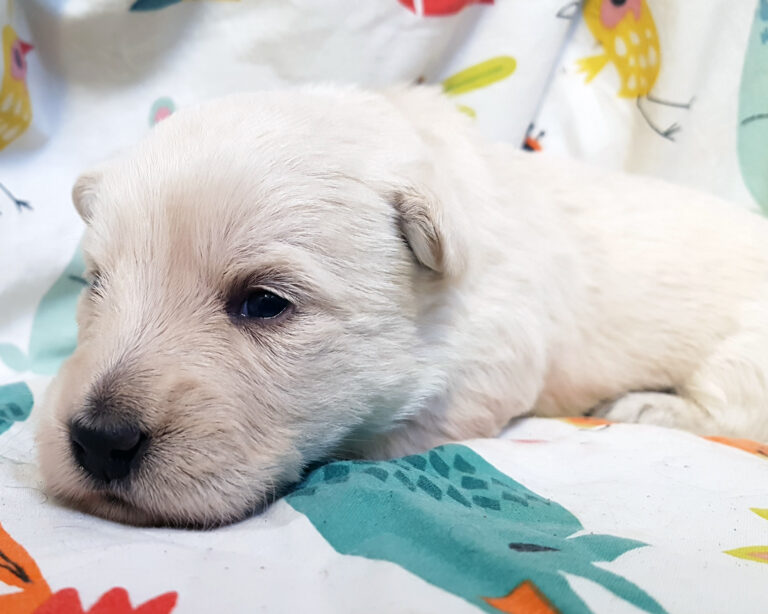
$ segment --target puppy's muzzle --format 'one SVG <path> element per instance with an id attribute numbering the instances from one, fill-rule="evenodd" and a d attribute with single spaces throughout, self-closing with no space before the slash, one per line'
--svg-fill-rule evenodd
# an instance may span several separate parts
<path id="1" fill-rule="evenodd" d="M 70 425 L 70 437 L 72 452 L 77 462 L 91 477 L 100 482 L 107 483 L 125 478 L 137 467 L 146 448 L 148 436 L 136 425 L 116 420 L 109 416 L 99 416 L 98 418 L 87 423 L 75 421 Z"/>

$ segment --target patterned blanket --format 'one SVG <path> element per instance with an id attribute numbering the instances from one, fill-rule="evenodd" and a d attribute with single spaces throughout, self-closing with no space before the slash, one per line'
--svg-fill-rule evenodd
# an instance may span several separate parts
<path id="1" fill-rule="evenodd" d="M 756 612 L 768 612 L 768 447 L 748 441 L 710 440 L 659 428 L 611 424 L 589 420 L 521 420 L 497 440 L 474 440 L 387 462 L 337 462 L 318 468 L 289 495 L 258 517 L 212 532 L 130 528 L 83 515 L 47 499 L 35 466 L 33 408 L 76 341 L 74 310 L 84 279 L 79 243 L 83 226 L 68 200 L 77 173 L 137 139 L 181 106 L 228 93 L 323 79 L 377 86 L 395 82 L 436 83 L 490 138 L 515 143 L 537 155 L 542 150 L 580 157 L 604 166 L 658 176 L 723 195 L 738 205 L 768 211 L 768 0 L 585 0 L 370 0 L 354 3 L 337 0 L 5 0 L 0 7 L 3 71 L 0 87 L 0 614 L 155 614 L 194 612 L 554 612 Z"/>

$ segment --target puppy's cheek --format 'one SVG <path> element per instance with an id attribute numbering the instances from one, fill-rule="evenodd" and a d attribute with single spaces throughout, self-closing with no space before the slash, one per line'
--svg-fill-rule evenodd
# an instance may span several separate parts
<path id="1" fill-rule="evenodd" d="M 82 345 L 92 334 L 92 329 L 95 322 L 95 305 L 93 297 L 90 295 L 90 291 L 87 289 L 82 292 L 77 304 L 75 317 L 77 325 L 78 334 L 77 336 L 78 346 Z"/>
<path id="2" fill-rule="evenodd" d="M 39 468 L 44 481 L 45 489 L 49 494 L 70 502 L 80 500 L 88 495 L 88 489 L 84 486 L 82 472 L 75 462 L 70 450 L 68 429 L 65 425 L 54 418 L 49 418 L 42 423 L 37 435 Z"/>
<path id="3" fill-rule="evenodd" d="M 259 512 L 283 494 L 285 488 L 299 479 L 303 466 L 297 453 L 283 454 L 273 451 L 256 454 L 252 448 L 206 449 L 203 442 L 188 444 L 187 449 L 197 449 L 201 454 L 191 457 L 187 451 L 185 463 L 177 454 L 165 455 L 164 464 L 157 464 L 148 472 L 143 475 L 130 495 L 131 502 L 146 510 L 159 522 L 167 524 L 186 524 L 206 526 L 237 521 Z"/>
<path id="4" fill-rule="evenodd" d="M 36 436 L 37 450 L 40 467 L 47 489 L 51 492 L 68 499 L 86 492 L 82 484 L 81 470 L 77 466 L 72 455 L 68 425 L 70 420 L 81 408 L 91 379 L 79 350 L 64 363 L 49 386 L 40 405 L 34 409 L 39 416 Z"/>
<path id="5" fill-rule="evenodd" d="M 128 518 L 131 523 L 139 522 L 157 525 L 173 525 L 205 527 L 238 521 L 258 511 L 266 501 L 266 497 L 261 493 L 252 493 L 242 476 L 228 475 L 220 475 L 214 483 L 195 482 L 191 483 L 182 481 L 179 474 L 171 472 L 166 480 L 155 479 L 145 487 L 141 486 L 132 488 L 125 496 L 125 504 L 115 504 L 103 499 L 93 508 L 97 514 L 111 513 L 110 517 Z"/>
<path id="6" fill-rule="evenodd" d="M 77 378 L 64 377 L 62 373 L 51 382 L 39 406 L 35 410 L 38 416 L 37 440 L 41 455 L 51 446 L 60 447 L 63 442 L 69 445 L 69 431 L 67 426 L 73 417 L 81 410 L 86 393 L 86 387 L 78 385 Z"/>

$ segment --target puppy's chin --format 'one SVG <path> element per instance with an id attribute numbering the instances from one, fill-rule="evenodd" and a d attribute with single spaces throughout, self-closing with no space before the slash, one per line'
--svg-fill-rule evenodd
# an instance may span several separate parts
<path id="1" fill-rule="evenodd" d="M 178 529 L 201 530 L 209 530 L 235 523 L 263 511 L 267 504 L 262 505 L 241 513 L 233 513 L 226 517 L 199 515 L 201 516 L 156 514 L 136 506 L 129 499 L 114 495 L 108 492 L 101 492 L 93 491 L 76 498 L 69 498 L 53 493 L 55 497 L 63 503 L 82 512 L 120 523 L 140 527 L 166 527 Z"/>
<path id="2" fill-rule="evenodd" d="M 47 479 L 47 489 L 52 496 L 63 504 L 85 513 L 120 523 L 142 527 L 169 527 L 173 528 L 207 530 L 238 522 L 263 511 L 272 500 L 262 498 L 254 503 L 237 506 L 229 505 L 225 507 L 220 504 L 207 507 L 189 505 L 186 509 L 179 509 L 180 505 L 171 505 L 166 497 L 154 497 L 138 488 L 122 484 L 98 486 L 86 485 L 91 480 L 81 477 L 76 484 Z M 150 504 L 157 505 L 159 509 L 151 509 Z"/>
<path id="3" fill-rule="evenodd" d="M 169 519 L 161 520 L 142 510 L 125 500 L 109 493 L 90 492 L 76 498 L 66 498 L 61 495 L 57 497 L 70 506 L 83 512 L 121 523 L 142 527 L 163 526 L 176 526 L 183 527 L 188 525 L 184 522 L 174 522 Z"/>

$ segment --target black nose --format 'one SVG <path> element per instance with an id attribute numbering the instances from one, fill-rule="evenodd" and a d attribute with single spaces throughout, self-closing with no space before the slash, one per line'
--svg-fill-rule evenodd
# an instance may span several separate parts
<path id="1" fill-rule="evenodd" d="M 105 422 L 86 425 L 78 422 L 71 423 L 70 434 L 73 453 L 78 463 L 94 478 L 107 482 L 124 478 L 136 467 L 145 447 L 147 436 L 137 426 Z"/>

